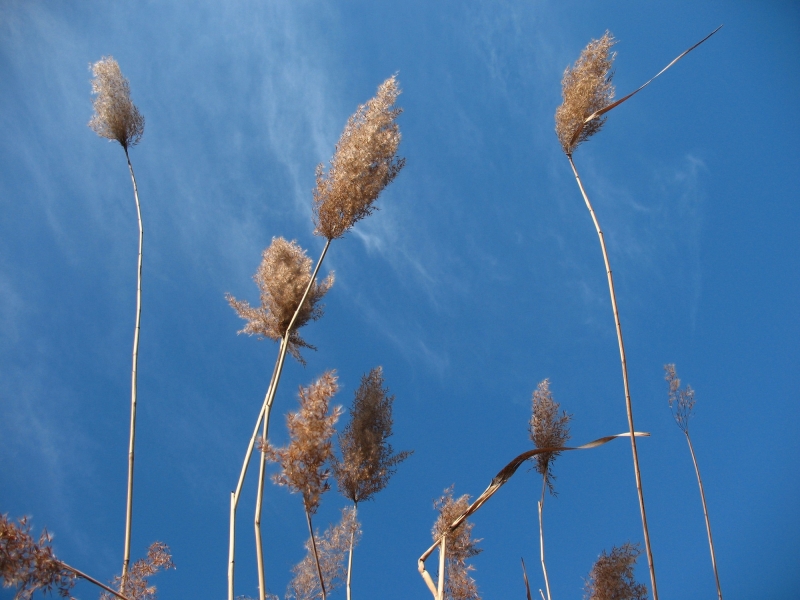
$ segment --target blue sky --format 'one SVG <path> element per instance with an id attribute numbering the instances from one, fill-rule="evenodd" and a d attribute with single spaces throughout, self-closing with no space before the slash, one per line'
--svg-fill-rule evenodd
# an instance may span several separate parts
<path id="1" fill-rule="evenodd" d="M 544 377 L 573 420 L 574 443 L 627 430 L 616 338 L 598 239 L 552 127 L 562 73 L 588 42 L 608 29 L 618 38 L 615 79 L 619 96 L 632 90 L 721 23 L 725 28 L 636 97 L 612 112 L 604 130 L 574 154 L 608 240 L 628 356 L 636 428 L 653 434 L 638 444 L 661 597 L 706 598 L 715 593 L 699 497 L 688 449 L 669 413 L 662 366 L 670 361 L 698 393 L 691 430 L 706 488 L 723 592 L 727 598 L 795 598 L 800 587 L 800 446 L 797 441 L 800 262 L 798 258 L 798 128 L 800 9 L 792 2 L 376 2 L 119 2 L 52 3 L 9 0 L 0 10 L 0 511 L 53 531 L 57 556 L 105 581 L 119 571 L 123 546 L 130 359 L 135 297 L 136 217 L 124 153 L 85 127 L 92 113 L 88 65 L 109 54 L 118 60 L 147 124 L 141 144 L 131 151 L 142 203 L 145 249 L 133 553 L 138 558 L 155 539 L 169 543 L 179 570 L 156 577 L 162 598 L 225 597 L 229 497 L 277 354 L 276 344 L 235 335 L 242 325 L 223 295 L 258 300 L 252 274 L 273 235 L 295 239 L 315 257 L 323 242 L 312 235 L 311 200 L 315 165 L 328 160 L 347 117 L 395 72 L 401 84 L 403 172 L 379 199 L 380 210 L 332 246 L 323 270 L 337 273 L 323 319 L 306 327 L 308 365 L 288 364 L 276 402 L 278 416 L 296 407 L 296 389 L 335 367 L 343 386 L 336 403 L 348 405 L 362 375 L 379 364 L 396 401 L 394 448 L 415 450 L 383 492 L 360 510 L 364 534 L 356 553 L 353 590 L 355 598 L 426 598 L 415 560 L 430 544 L 434 499 L 453 483 L 457 494 L 478 495 L 508 460 L 527 449 L 531 393 Z M 561 456 L 555 466 L 559 495 L 545 506 L 548 569 L 554 598 L 579 598 L 583 580 L 600 551 L 642 537 L 629 445 L 624 439 L 592 451 Z M 536 503 L 541 479 L 523 470 L 474 517 L 474 534 L 483 539 L 474 574 L 484 598 L 524 598 L 519 558 L 525 558 L 533 587 L 540 587 Z M 302 558 L 306 527 L 299 498 L 271 485 L 264 496 L 268 587 L 282 596 L 291 566 Z M 240 506 L 236 594 L 256 595 L 250 479 Z M 344 500 L 332 489 L 315 520 L 321 528 L 336 518 Z M 92 597 L 91 585 L 78 584 L 76 597 Z M 273 440 L 287 440 L 280 417 Z M 643 558 L 636 576 L 650 583 Z"/>

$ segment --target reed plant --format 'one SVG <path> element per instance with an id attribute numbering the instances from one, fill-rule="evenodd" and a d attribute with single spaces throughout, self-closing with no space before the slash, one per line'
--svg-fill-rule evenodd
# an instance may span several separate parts
<path id="1" fill-rule="evenodd" d="M 544 450 L 563 447 L 570 438 L 569 423 L 573 416 L 564 411 L 559 414 L 560 405 L 554 399 L 549 387 L 549 380 L 545 379 L 539 384 L 532 397 L 532 414 L 529 424 L 530 438 L 536 448 Z M 542 452 L 533 457 L 536 471 L 542 476 L 541 499 L 537 502 L 538 508 L 540 547 L 540 557 L 547 595 L 547 600 L 551 600 L 551 592 L 545 560 L 543 524 L 543 508 L 546 488 L 555 497 L 553 462 L 562 452 L 556 450 Z"/>
<path id="2" fill-rule="evenodd" d="M 463 495 L 458 498 L 453 497 L 453 486 L 445 490 L 442 496 L 434 502 L 434 508 L 440 513 L 432 529 L 433 540 L 439 544 L 438 600 L 480 600 L 476 582 L 470 575 L 475 566 L 467 564 L 467 560 L 477 555 L 482 551 L 477 545 L 481 540 L 472 538 L 473 523 L 466 521 L 457 529 L 451 529 L 450 524 L 461 514 L 469 508 L 469 495 Z"/>
<path id="3" fill-rule="evenodd" d="M 123 590 L 130 561 L 134 472 L 137 398 L 138 361 L 142 295 L 143 231 L 141 210 L 136 180 L 129 153 L 129 149 L 139 143 L 144 131 L 145 119 L 131 100 L 129 82 L 123 75 L 116 60 L 109 56 L 104 58 L 90 66 L 94 77 L 92 81 L 93 105 L 95 113 L 87 125 L 100 136 L 119 143 L 124 151 L 132 182 L 138 221 L 138 251 L 136 309 L 132 358 L 130 428 L 128 458 L 128 479 L 126 507 L 125 536 L 121 583 Z"/>
<path id="4" fill-rule="evenodd" d="M 316 277 L 333 240 L 343 237 L 357 222 L 373 213 L 377 208 L 374 204 L 382 191 L 399 173 L 406 161 L 396 155 L 401 138 L 396 119 L 403 111 L 394 104 L 401 91 L 396 78 L 392 76 L 379 86 L 376 96 L 363 105 L 350 117 L 338 142 L 327 172 L 321 163 L 316 169 L 316 184 L 313 194 L 314 233 L 325 238 L 325 244 L 305 287 L 305 291 L 294 306 L 292 317 L 279 330 L 280 348 L 269 386 L 245 455 L 237 486 L 231 494 L 229 539 L 228 600 L 234 600 L 236 510 L 259 429 L 262 428 L 262 439 L 268 440 L 269 416 L 280 379 L 287 351 L 293 346 L 297 349 L 297 339 L 292 334 L 300 326 L 308 297 L 316 283 Z M 254 525 L 256 534 L 257 564 L 259 579 L 259 600 L 266 600 L 266 591 L 261 536 L 261 510 L 264 485 L 264 458 L 260 465 Z M 262 303 L 266 312 L 272 309 Z"/>
<path id="5" fill-rule="evenodd" d="M 265 440 L 261 439 L 260 448 L 268 460 L 279 463 L 281 471 L 272 478 L 278 485 L 287 486 L 292 492 L 301 494 L 308 527 L 311 545 L 323 600 L 328 596 L 311 518 L 319 508 L 322 494 L 330 489 L 328 464 L 332 457 L 332 437 L 335 431 L 334 427 L 342 412 L 341 407 L 334 407 L 329 414 L 330 402 L 338 390 L 337 378 L 334 371 L 328 371 L 307 388 L 301 387 L 299 393 L 300 409 L 287 415 L 287 426 L 291 440 L 285 448 L 274 448 Z"/>
<path id="6" fill-rule="evenodd" d="M 658 600 L 657 582 L 646 513 L 636 441 L 634 433 L 634 422 L 624 341 L 610 262 L 603 232 L 575 165 L 572 155 L 578 146 L 600 131 L 607 119 L 606 114 L 642 90 L 684 56 L 716 33 L 717 29 L 678 56 L 656 75 L 633 92 L 614 102 L 615 91 L 612 81 L 613 74 L 612 69 L 615 53 L 611 51 L 616 41 L 608 30 L 600 39 L 591 41 L 581 53 L 574 65 L 566 69 L 562 79 L 562 104 L 557 108 L 555 116 L 556 134 L 569 163 L 598 235 L 607 278 L 620 355 L 626 411 L 630 434 L 635 480 L 641 516 L 645 546 L 654 600 Z"/>
<path id="7" fill-rule="evenodd" d="M 681 388 L 681 381 L 677 375 L 674 364 L 668 364 L 664 366 L 666 380 L 668 384 L 668 397 L 669 405 L 676 423 L 686 437 L 693 463 L 699 488 L 703 510 L 716 586 L 719 600 L 722 600 L 722 595 L 710 523 L 704 489 L 695 453 L 689 432 L 689 421 L 694 412 L 695 398 L 695 391 L 688 384 L 685 388 Z"/>
<path id="8" fill-rule="evenodd" d="M 390 396 L 384 385 L 382 367 L 376 367 L 363 377 L 354 397 L 353 404 L 349 410 L 350 421 L 338 438 L 341 459 L 333 457 L 333 470 L 340 493 L 352 502 L 353 519 L 357 517 L 358 503 L 373 499 L 374 495 L 384 489 L 400 463 L 410 456 L 413 451 L 403 451 L 396 454 L 388 440 L 392 433 L 392 411 L 394 396 Z M 349 547 L 346 581 L 347 600 L 351 600 L 351 585 L 355 529 L 352 529 L 351 540 Z"/>
<path id="9" fill-rule="evenodd" d="M 637 544 L 626 543 L 619 547 L 615 547 L 608 553 L 604 550 L 598 558 L 585 581 L 584 590 L 584 600 L 647 600 L 647 589 L 645 585 L 637 582 L 634 577 L 634 569 L 637 559 L 641 552 Z"/>

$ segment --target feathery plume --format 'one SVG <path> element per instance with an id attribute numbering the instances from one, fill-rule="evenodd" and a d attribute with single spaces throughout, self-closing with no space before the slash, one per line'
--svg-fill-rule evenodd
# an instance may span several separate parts
<path id="1" fill-rule="evenodd" d="M 51 593 L 54 587 L 60 597 L 69 598 L 71 589 L 75 583 L 76 575 L 68 569 L 56 558 L 50 545 L 52 536 L 44 529 L 37 542 L 30 534 L 31 527 L 24 516 L 16 523 L 8 519 L 7 515 L 0 515 L 0 578 L 5 588 L 16 587 L 15 600 L 29 600 L 38 589 L 44 594 Z"/>
<path id="2" fill-rule="evenodd" d="M 333 470 L 341 493 L 355 503 L 371 499 L 373 495 L 382 490 L 396 471 L 397 465 L 413 453 L 407 450 L 393 455 L 393 449 L 387 440 L 392 434 L 392 408 L 394 396 L 388 396 L 388 389 L 383 388 L 384 382 L 381 367 L 377 367 L 364 376 L 355 394 L 353 404 L 349 411 L 351 420 L 338 437 L 342 460 L 333 459 Z"/>
<path id="3" fill-rule="evenodd" d="M 331 439 L 334 432 L 334 425 L 342 413 L 341 407 L 336 407 L 328 414 L 330 401 L 338 390 L 337 378 L 334 371 L 328 371 L 307 388 L 300 387 L 299 393 L 300 411 L 287 414 L 287 425 L 291 440 L 286 448 L 272 448 L 268 442 L 262 441 L 261 446 L 270 461 L 279 463 L 281 471 L 272 478 L 279 485 L 287 486 L 293 493 L 298 492 L 302 494 L 304 507 L 308 514 L 314 514 L 319 506 L 321 495 L 331 487 L 328 481 L 330 471 L 325 466 L 332 457 L 332 444 Z"/>
<path id="4" fill-rule="evenodd" d="M 379 86 L 376 96 L 363 105 L 350 117 L 338 142 L 327 173 L 321 163 L 317 168 L 313 203 L 315 233 L 331 240 L 341 237 L 357 222 L 375 211 L 373 204 L 381 192 L 397 175 L 405 164 L 405 159 L 396 156 L 401 137 L 396 119 L 403 110 L 393 106 L 400 92 L 396 77 L 392 76 Z"/>
<path id="5" fill-rule="evenodd" d="M 274 340 L 280 340 L 285 334 L 310 280 L 312 265 L 304 250 L 294 241 L 289 242 L 281 237 L 276 237 L 262 255 L 262 260 L 253 278 L 260 291 L 261 305 L 253 308 L 246 300 L 238 300 L 230 294 L 226 294 L 226 299 L 241 318 L 248 322 L 240 332 Z M 315 281 L 310 290 L 289 335 L 288 350 L 301 363 L 306 364 L 298 351 L 301 347 L 316 349 L 299 336 L 299 329 L 309 321 L 317 320 L 322 316 L 324 307 L 319 301 L 333 285 L 334 277 L 332 273 L 321 283 Z"/>
<path id="6" fill-rule="evenodd" d="M 664 367 L 666 373 L 665 378 L 669 386 L 669 405 L 676 423 L 683 432 L 688 435 L 689 420 L 693 414 L 693 410 L 695 402 L 694 391 L 688 384 L 685 389 L 681 389 L 681 381 L 677 376 L 674 364 L 667 364 Z"/>
<path id="7" fill-rule="evenodd" d="M 538 449 L 563 447 L 570 438 L 569 423 L 573 416 L 564 411 L 559 415 L 560 404 L 555 401 L 549 388 L 549 380 L 546 379 L 539 383 L 532 397 L 532 414 L 529 424 L 530 439 Z M 555 477 L 552 470 L 552 464 L 560 452 L 556 451 L 538 454 L 535 456 L 537 472 L 541 474 L 551 494 L 556 495 L 553 484 Z"/>
<path id="8" fill-rule="evenodd" d="M 466 564 L 467 559 L 475 556 L 481 552 L 477 545 L 481 540 L 472 540 L 473 523 L 465 521 L 455 531 L 449 532 L 449 528 L 453 521 L 469 507 L 469 495 L 463 495 L 457 499 L 453 499 L 453 486 L 445 490 L 443 496 L 434 502 L 434 508 L 439 511 L 439 516 L 433 527 L 432 534 L 434 541 L 438 540 L 446 534 L 445 595 L 446 600 L 480 600 L 475 580 L 470 577 L 469 573 L 474 570 L 474 566 Z"/>
<path id="9" fill-rule="evenodd" d="M 125 576 L 115 576 L 114 581 L 115 586 L 122 584 L 122 592 L 132 600 L 157 600 L 156 587 L 149 585 L 148 579 L 160 571 L 176 568 L 172 560 L 171 552 L 168 546 L 162 542 L 154 542 L 148 549 L 147 557 L 136 561 L 130 568 Z M 101 595 L 101 600 L 113 600 L 113 596 L 106 592 Z"/>
<path id="10" fill-rule="evenodd" d="M 345 560 L 352 538 L 355 545 L 359 541 L 361 534 L 360 524 L 356 517 L 356 511 L 354 507 L 342 508 L 342 517 L 340 523 L 327 529 L 321 538 L 317 535 L 317 540 L 316 544 L 326 592 L 331 591 L 342 585 L 345 575 Z M 317 574 L 311 538 L 304 543 L 307 553 L 303 560 L 292 569 L 294 576 L 288 587 L 286 598 L 300 600 L 314 600 L 322 597 Z"/>
<path id="11" fill-rule="evenodd" d="M 570 156 L 579 144 L 587 140 L 601 129 L 607 117 L 596 118 L 585 124 L 586 118 L 611 103 L 614 97 L 613 75 L 611 69 L 615 54 L 609 51 L 616 42 L 612 34 L 607 31 L 599 40 L 593 40 L 587 45 L 574 65 L 566 69 L 562 79 L 562 93 L 563 101 L 556 111 L 556 132 L 565 154 Z"/>
<path id="12" fill-rule="evenodd" d="M 123 76 L 116 60 L 112 57 L 104 57 L 90 67 L 94 77 L 92 81 L 92 93 L 97 96 L 93 101 L 95 114 L 88 123 L 89 127 L 102 137 L 119 142 L 125 150 L 139 143 L 144 130 L 145 119 L 131 100 L 128 80 Z"/>
<path id="13" fill-rule="evenodd" d="M 627 542 L 620 547 L 613 547 L 610 553 L 602 552 L 585 581 L 584 592 L 584 600 L 647 600 L 647 589 L 645 585 L 635 581 L 633 572 L 636 561 L 641 552 L 637 544 Z"/>

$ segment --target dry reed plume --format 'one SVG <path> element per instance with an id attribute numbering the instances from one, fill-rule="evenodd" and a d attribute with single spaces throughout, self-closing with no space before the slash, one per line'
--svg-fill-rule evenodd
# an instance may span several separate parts
<path id="1" fill-rule="evenodd" d="M 139 143 L 144 130 L 145 119 L 131 100 L 129 82 L 122 74 L 118 64 L 113 57 L 104 57 L 90 67 L 94 77 L 92 83 L 92 92 L 97 97 L 92 101 L 96 113 L 89 122 L 89 127 L 102 137 L 119 142 L 125 150 Z"/>
<path id="2" fill-rule="evenodd" d="M 335 424 L 342 413 L 341 407 L 336 407 L 328 414 L 330 401 L 339 389 L 334 371 L 328 371 L 307 388 L 301 387 L 299 393 L 300 411 L 287 414 L 287 426 L 291 440 L 286 448 L 272 448 L 267 441 L 262 440 L 261 448 L 268 460 L 279 463 L 281 471 L 272 478 L 278 485 L 287 486 L 292 493 L 301 493 L 323 598 L 327 593 L 312 524 L 312 516 L 318 509 L 322 494 L 330 488 L 328 481 L 330 470 L 326 467 L 332 456 L 332 438 Z"/>
<path id="3" fill-rule="evenodd" d="M 149 578 L 161 571 L 175 568 L 169 547 L 161 542 L 154 542 L 148 549 L 147 557 L 134 562 L 124 579 L 120 576 L 115 576 L 114 584 L 119 585 L 125 595 L 132 600 L 157 600 L 157 591 L 155 586 L 149 584 Z M 107 591 L 101 595 L 101 600 L 111 600 L 111 595 Z"/>
<path id="4" fill-rule="evenodd" d="M 319 557 L 319 561 L 326 592 L 328 593 L 340 586 L 345 581 L 345 559 L 349 549 L 353 544 L 357 544 L 361 535 L 360 525 L 357 519 L 355 508 L 343 508 L 341 522 L 334 526 L 330 526 L 321 537 L 317 535 L 316 547 Z M 323 597 L 316 568 L 312 542 L 310 538 L 305 545 L 307 553 L 303 560 L 292 569 L 294 576 L 288 587 L 286 598 L 298 600 L 313 600 Z"/>
<path id="5" fill-rule="evenodd" d="M 451 530 L 451 524 L 463 513 L 467 510 L 470 504 L 468 495 L 453 499 L 453 486 L 445 490 L 443 496 L 434 502 L 434 508 L 440 512 L 432 530 L 434 542 L 444 538 L 443 548 L 446 548 L 444 565 L 440 560 L 440 570 L 444 567 L 444 574 L 440 573 L 439 577 L 444 579 L 443 597 L 439 600 L 480 600 L 475 580 L 469 574 L 475 567 L 465 561 L 481 552 L 477 545 L 481 540 L 473 540 L 472 535 L 473 523 L 466 521 L 455 530 Z"/>
<path id="6" fill-rule="evenodd" d="M 134 472 L 138 374 L 138 358 L 142 297 L 143 229 L 141 210 L 136 181 L 128 150 L 130 146 L 138 144 L 144 131 L 144 118 L 130 99 L 129 83 L 122 74 L 118 64 L 112 57 L 105 57 L 91 67 L 94 77 L 92 84 L 92 93 L 97 96 L 93 101 L 95 113 L 88 124 L 99 136 L 120 142 L 124 150 L 132 181 L 137 214 L 139 234 L 138 244 L 136 312 L 132 356 L 130 431 L 128 457 L 128 483 L 126 505 L 126 525 L 122 574 L 122 581 L 126 576 L 130 560 Z"/>
<path id="7" fill-rule="evenodd" d="M 555 401 L 549 388 L 549 379 L 544 379 L 537 387 L 533 394 L 532 401 L 532 414 L 529 424 L 530 439 L 537 449 L 558 448 L 563 447 L 570 438 L 569 423 L 571 416 L 565 410 L 559 414 L 560 405 Z M 550 451 L 535 455 L 536 469 L 542 477 L 542 486 L 541 499 L 537 502 L 539 521 L 540 545 L 540 557 L 548 600 L 551 596 L 548 573 L 546 568 L 543 535 L 543 507 L 546 487 L 554 497 L 556 493 L 553 484 L 555 477 L 552 468 L 555 458 L 560 455 L 561 451 Z"/>
<path id="8" fill-rule="evenodd" d="M 299 334 L 299 329 L 309 322 L 322 318 L 324 306 L 319 302 L 333 285 L 334 276 L 331 272 L 323 282 L 311 281 L 311 260 L 295 241 L 288 242 L 283 237 L 276 237 L 262 255 L 262 260 L 253 278 L 260 291 L 260 306 L 253 307 L 245 300 L 238 300 L 228 293 L 226 299 L 241 318 L 248 322 L 240 332 L 274 340 L 281 340 L 287 333 L 289 325 L 298 312 L 288 338 L 288 350 L 300 363 L 305 363 L 298 350 L 303 347 L 313 349 Z M 310 283 L 310 289 L 302 305 L 299 304 Z"/>
<path id="9" fill-rule="evenodd" d="M 584 600 L 647 600 L 647 589 L 645 585 L 635 581 L 633 572 L 636 561 L 641 552 L 637 545 L 626 542 L 620 547 L 613 547 L 610 553 L 602 552 L 585 581 L 584 592 Z"/>
<path id="10" fill-rule="evenodd" d="M 607 31 L 599 40 L 592 40 L 582 52 L 575 64 L 565 70 L 562 81 L 562 93 L 563 101 L 556 112 L 556 132 L 565 154 L 571 155 L 578 146 L 600 130 L 605 122 L 606 117 L 596 118 L 584 124 L 585 120 L 594 113 L 610 104 L 614 97 L 614 88 L 611 82 L 613 75 L 611 69 L 615 53 L 609 52 L 617 40 Z"/>
<path id="11" fill-rule="evenodd" d="M 322 164 L 317 167 L 313 209 L 316 233 L 330 240 L 341 237 L 357 222 L 375 211 L 373 204 L 381 192 L 397 175 L 405 164 L 405 159 L 396 156 L 401 137 L 396 120 L 403 110 L 393 105 L 401 92 L 396 77 L 392 76 L 379 86 L 376 96 L 363 105 L 350 117 L 338 142 L 327 173 Z"/>
<path id="12" fill-rule="evenodd" d="M 709 516 L 701 477 L 698 464 L 689 433 L 689 420 L 692 416 L 695 403 L 694 391 L 688 384 L 685 389 L 681 389 L 681 382 L 677 375 L 674 364 L 668 364 L 664 366 L 665 374 L 665 379 L 668 383 L 669 405 L 678 426 L 685 434 L 695 470 L 701 498 L 711 556 L 712 566 L 719 600 L 723 599 L 719 578 Z"/>

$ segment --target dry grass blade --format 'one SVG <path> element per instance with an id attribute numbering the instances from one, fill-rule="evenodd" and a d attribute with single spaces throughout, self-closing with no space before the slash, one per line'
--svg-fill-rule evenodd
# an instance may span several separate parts
<path id="1" fill-rule="evenodd" d="M 532 598 L 528 579 L 525 565 L 523 557 L 521 559 L 524 582 L 526 590 L 526 596 L 527 600 L 532 600 Z"/>
<path id="2" fill-rule="evenodd" d="M 316 233 L 330 240 L 341 237 L 357 222 L 375 211 L 373 204 L 381 192 L 398 174 L 405 164 L 405 159 L 396 156 L 401 137 L 396 119 L 402 111 L 394 103 L 401 92 L 396 77 L 392 76 L 379 87 L 376 96 L 363 105 L 350 117 L 338 142 L 327 174 L 321 163 L 317 168 L 313 207 Z"/>
<path id="3" fill-rule="evenodd" d="M 637 559 L 641 552 L 638 545 L 626 543 L 619 547 L 613 547 L 610 553 L 602 552 L 585 581 L 584 592 L 584 600 L 647 600 L 647 589 L 645 585 L 634 581 L 633 570 Z"/>
<path id="4" fill-rule="evenodd" d="M 301 347 L 313 349 L 299 334 L 298 330 L 310 321 L 317 320 L 322 316 L 324 307 L 320 301 L 333 285 L 334 278 L 332 273 L 322 282 L 314 281 L 302 305 L 298 308 L 311 279 L 311 260 L 297 243 L 276 237 L 262 255 L 262 260 L 253 278 L 260 291 L 260 306 L 252 308 L 247 301 L 235 299 L 230 293 L 226 295 L 227 300 L 241 318 L 248 322 L 240 332 L 278 341 L 286 334 L 293 319 L 292 329 L 289 333 L 288 350 L 299 362 L 304 363 L 299 351 Z"/>
<path id="5" fill-rule="evenodd" d="M 90 67 L 94 76 L 92 83 L 92 93 L 97 96 L 93 101 L 95 112 L 88 125 L 100 136 L 112 140 L 118 141 L 126 151 L 131 146 L 138 144 L 144 131 L 145 120 L 130 98 L 129 82 L 122 74 L 118 64 L 112 57 L 105 57 Z"/>
<path id="6" fill-rule="evenodd" d="M 539 448 L 527 451 L 517 456 L 502 469 L 492 480 L 482 494 L 453 519 L 447 529 L 451 532 L 459 528 L 467 518 L 479 510 L 516 472 L 523 463 L 539 454 L 546 452 L 561 452 L 596 448 L 618 438 L 631 437 L 629 432 L 599 438 L 581 446 L 573 447 Z M 431 586 L 430 577 L 425 568 L 425 562 L 439 544 L 438 540 L 418 558 L 418 570 L 427 584 Z M 650 433 L 642 432 L 634 432 L 635 437 L 649 437 Z M 435 599 L 436 595 L 434 588 L 434 597 Z"/>

